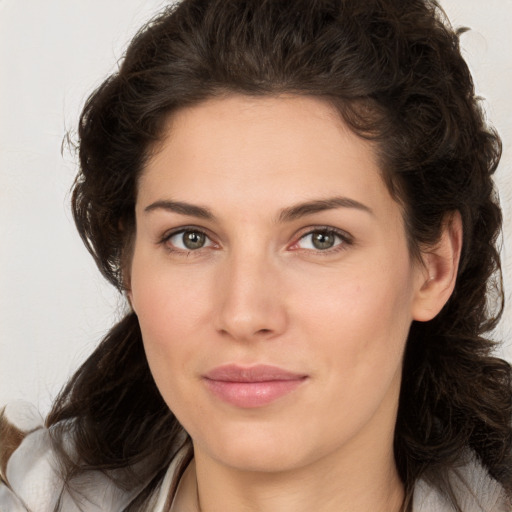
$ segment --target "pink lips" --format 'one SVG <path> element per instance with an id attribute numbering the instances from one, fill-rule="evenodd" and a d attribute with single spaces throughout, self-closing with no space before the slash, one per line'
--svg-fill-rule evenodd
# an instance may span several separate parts
<path id="1" fill-rule="evenodd" d="M 208 389 L 221 400 L 241 408 L 254 408 L 266 405 L 291 392 L 301 385 L 308 377 L 302 374 L 293 373 L 278 367 L 266 365 L 258 365 L 250 367 L 243 367 L 235 365 L 225 365 L 213 369 L 202 377 Z"/>

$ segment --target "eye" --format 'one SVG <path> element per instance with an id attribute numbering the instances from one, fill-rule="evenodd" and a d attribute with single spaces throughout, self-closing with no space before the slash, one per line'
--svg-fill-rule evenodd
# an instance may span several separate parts
<path id="1" fill-rule="evenodd" d="M 319 251 L 327 251 L 331 249 L 335 249 L 340 248 L 346 244 L 350 244 L 350 240 L 347 235 L 341 233 L 331 228 L 332 229 L 317 229 L 310 231 L 302 236 L 295 245 L 295 248 Z"/>
<path id="2" fill-rule="evenodd" d="M 172 250 L 193 251 L 206 247 L 213 246 L 214 244 L 204 232 L 196 229 L 186 229 L 173 233 L 165 238 L 164 241 Z"/>

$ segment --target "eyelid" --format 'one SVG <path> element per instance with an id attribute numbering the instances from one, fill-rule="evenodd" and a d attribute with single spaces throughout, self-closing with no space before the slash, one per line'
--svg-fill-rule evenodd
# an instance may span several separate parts
<path id="1" fill-rule="evenodd" d="M 215 242 L 207 229 L 198 226 L 192 225 L 187 225 L 174 228 L 167 231 L 157 240 L 157 244 L 166 246 L 166 247 L 170 252 L 183 253 L 189 254 L 194 252 L 198 252 L 202 249 L 219 246 L 216 242 Z M 188 250 L 169 246 L 168 241 L 174 236 L 188 231 L 202 233 L 208 240 L 212 244 L 193 250 Z"/>
<path id="2" fill-rule="evenodd" d="M 354 241 L 353 236 L 346 231 L 329 225 L 313 225 L 301 229 L 294 237 L 294 242 L 287 248 L 292 250 L 312 252 L 327 254 L 344 249 L 348 246 L 353 245 Z M 157 244 L 161 245 L 165 245 L 170 252 L 185 253 L 189 254 L 194 252 L 198 252 L 202 249 L 214 247 L 219 247 L 219 245 L 210 234 L 209 230 L 195 225 L 187 225 L 174 228 L 167 231 L 157 240 Z M 193 231 L 201 233 L 208 239 L 211 244 L 195 250 L 186 250 L 168 245 L 168 241 L 174 236 L 188 231 Z M 342 243 L 339 243 L 332 247 L 324 250 L 318 249 L 312 249 L 294 248 L 302 239 L 309 235 L 311 235 L 316 232 L 332 233 L 340 238 Z"/>
<path id="3" fill-rule="evenodd" d="M 292 250 L 298 250 L 327 254 L 341 250 L 344 250 L 348 246 L 353 245 L 354 239 L 352 235 L 345 231 L 335 227 L 326 225 L 317 225 L 304 228 L 294 237 L 295 241 L 292 243 Z M 333 234 L 341 239 L 341 243 L 337 244 L 331 248 L 323 250 L 319 249 L 313 249 L 293 248 L 295 246 L 304 238 L 317 232 L 331 233 Z"/>

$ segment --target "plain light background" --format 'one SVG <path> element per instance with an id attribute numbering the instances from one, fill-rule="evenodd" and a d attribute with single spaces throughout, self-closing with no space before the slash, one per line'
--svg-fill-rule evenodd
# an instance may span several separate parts
<path id="1" fill-rule="evenodd" d="M 0 0 L 0 405 L 19 398 L 31 401 L 45 414 L 56 393 L 124 310 L 124 302 L 102 279 L 76 233 L 69 209 L 70 189 L 76 169 L 74 154 L 60 148 L 66 133 L 74 132 L 81 107 L 88 95 L 116 65 L 121 58 L 126 44 L 142 23 L 168 2 L 157 0 Z M 497 177 L 505 218 L 503 257 L 507 298 L 512 299 L 512 52 L 512 0 L 440 0 L 454 26 L 468 26 L 473 30 L 461 37 L 463 50 L 473 72 L 478 93 L 485 98 L 484 104 L 488 117 L 503 137 L 504 153 Z M 505 340 L 501 355 L 512 361 L 512 308 L 508 307 L 495 337 Z"/>

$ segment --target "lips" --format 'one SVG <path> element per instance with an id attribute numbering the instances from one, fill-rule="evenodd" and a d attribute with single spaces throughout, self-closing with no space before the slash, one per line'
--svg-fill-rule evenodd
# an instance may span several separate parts
<path id="1" fill-rule="evenodd" d="M 277 367 L 268 365 L 259 365 L 248 367 L 244 367 L 236 365 L 225 365 L 213 369 L 203 376 L 203 380 L 207 389 L 216 397 L 234 406 L 244 408 L 253 408 L 262 407 L 273 402 L 297 389 L 307 380 L 308 375 L 296 373 Z"/>

